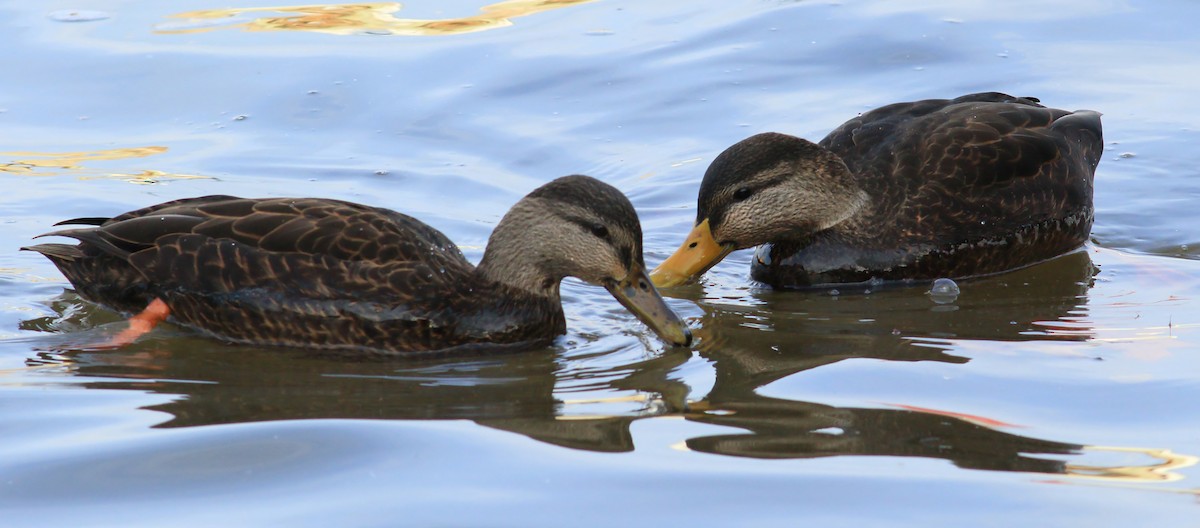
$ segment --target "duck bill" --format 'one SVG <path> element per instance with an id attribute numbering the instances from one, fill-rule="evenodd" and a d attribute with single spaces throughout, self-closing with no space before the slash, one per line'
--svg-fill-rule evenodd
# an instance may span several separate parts
<path id="1" fill-rule="evenodd" d="M 694 227 L 678 250 L 655 269 L 650 276 L 655 285 L 660 288 L 680 285 L 697 278 L 719 262 L 734 249 L 732 244 L 718 244 L 713 237 L 708 220 L 704 219 Z"/>
<path id="2" fill-rule="evenodd" d="M 639 266 L 631 271 L 623 281 L 610 281 L 605 284 L 606 289 L 624 306 L 664 340 L 676 346 L 689 346 L 692 340 L 692 335 L 686 325 L 668 306 L 655 288 L 643 268 Z"/>

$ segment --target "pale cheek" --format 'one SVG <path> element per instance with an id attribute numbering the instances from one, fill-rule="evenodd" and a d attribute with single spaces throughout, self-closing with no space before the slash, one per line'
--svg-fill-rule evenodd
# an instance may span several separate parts
<path id="1" fill-rule="evenodd" d="M 724 217 L 721 228 L 718 232 L 714 233 L 714 237 L 719 244 L 731 240 L 741 244 L 746 244 L 756 237 L 761 218 L 755 214 L 754 209 L 741 204 L 729 209 Z"/>
<path id="2" fill-rule="evenodd" d="M 794 206 L 776 192 L 771 194 L 763 194 L 750 201 L 741 203 L 729 210 L 725 223 L 727 227 L 722 234 L 726 240 L 734 240 L 744 246 L 754 246 L 768 242 L 781 233 L 790 229 L 792 217 L 796 212 Z"/>

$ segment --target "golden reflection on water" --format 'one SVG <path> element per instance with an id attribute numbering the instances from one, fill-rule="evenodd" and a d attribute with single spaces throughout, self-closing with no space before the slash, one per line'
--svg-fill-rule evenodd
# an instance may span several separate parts
<path id="1" fill-rule="evenodd" d="M 1134 466 L 1098 466 L 1067 463 L 1067 474 L 1078 477 L 1091 478 L 1109 481 L 1134 482 L 1170 482 L 1184 480 L 1185 476 L 1173 470 L 1194 466 L 1200 461 L 1200 457 L 1175 453 L 1168 449 L 1157 449 L 1101 446 L 1086 446 L 1084 451 L 1127 453 L 1138 453 L 1161 461 L 1160 463 Z"/>
<path id="2" fill-rule="evenodd" d="M 595 1 L 591 0 L 508 0 L 481 7 L 481 14 L 465 17 L 429 20 L 397 18 L 394 14 L 402 8 L 402 4 L 393 2 L 237 8 L 191 11 L 171 16 L 196 22 L 191 26 L 178 24 L 160 24 L 157 34 L 199 33 L 218 29 L 241 28 L 247 31 L 308 31 L 339 35 L 370 34 L 412 36 L 430 36 L 469 33 L 510 26 L 513 18 Z M 280 16 L 261 15 L 246 21 L 238 21 L 244 15 L 253 13 L 284 14 Z M 205 24 L 206 20 L 233 19 L 229 24 Z"/>
<path id="3" fill-rule="evenodd" d="M 212 179 L 205 176 L 170 173 L 162 171 L 147 169 L 134 173 L 116 173 L 85 167 L 85 163 L 92 162 L 146 157 L 166 152 L 169 147 L 159 146 L 148 146 L 92 151 L 51 153 L 26 151 L 0 152 L 0 156 L 12 156 L 16 159 L 0 164 L 0 172 L 23 176 L 46 177 L 69 175 L 75 175 L 82 180 L 111 179 L 121 180 L 137 184 L 153 184 L 163 180 L 196 179 Z"/>

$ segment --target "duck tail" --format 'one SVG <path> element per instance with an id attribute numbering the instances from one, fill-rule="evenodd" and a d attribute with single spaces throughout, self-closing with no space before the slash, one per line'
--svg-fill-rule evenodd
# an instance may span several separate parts
<path id="1" fill-rule="evenodd" d="M 128 259 L 131 252 L 115 244 L 105 235 L 101 229 L 91 228 L 84 228 L 82 229 L 72 229 L 56 231 L 39 235 L 33 238 L 38 238 L 52 236 L 59 236 L 73 238 L 94 247 L 104 253 L 115 256 L 124 260 Z M 45 244 L 41 246 L 58 246 L 62 244 Z M 82 257 L 82 250 L 77 250 Z M 33 249 L 40 246 L 32 246 Z M 77 248 L 79 246 L 67 246 Z"/>
<path id="2" fill-rule="evenodd" d="M 1057 119 L 1051 124 L 1050 128 L 1062 134 L 1075 145 L 1083 159 L 1090 166 L 1093 178 L 1095 170 L 1101 159 L 1104 148 L 1101 116 L 1099 112 L 1088 110 L 1077 110 Z"/>
<path id="3" fill-rule="evenodd" d="M 53 261 L 61 261 L 72 262 L 80 258 L 85 257 L 83 251 L 76 245 L 53 243 L 49 243 L 23 247 L 19 250 L 37 252 L 45 256 Z"/>
<path id="4" fill-rule="evenodd" d="M 77 218 L 65 220 L 52 224 L 56 226 L 69 225 L 85 225 L 100 226 L 111 219 L 107 217 L 80 217 L 82 218 Z"/>

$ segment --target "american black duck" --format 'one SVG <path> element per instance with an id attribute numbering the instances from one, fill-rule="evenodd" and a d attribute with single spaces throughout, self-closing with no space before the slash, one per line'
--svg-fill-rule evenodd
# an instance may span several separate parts
<path id="1" fill-rule="evenodd" d="M 893 104 L 867 112 L 841 125 L 817 144 L 785 134 L 769 133 L 754 135 L 726 149 L 710 165 L 699 188 L 696 224 L 680 248 L 651 274 L 658 287 L 678 285 L 699 276 L 733 250 L 759 246 L 750 272 L 753 279 L 777 287 L 803 288 L 849 283 L 927 280 L 942 277 L 966 277 L 992 274 L 1037 263 L 1077 248 L 1087 240 L 1093 220 L 1093 179 L 1103 148 L 1100 113 L 1083 110 L 1071 112 L 1042 106 L 1037 99 L 982 92 L 951 100 L 937 99 Z"/>
<path id="2" fill-rule="evenodd" d="M 74 238 L 79 244 L 41 244 L 25 248 L 45 255 L 57 266 L 84 298 L 126 312 L 168 312 L 175 322 L 231 342 L 394 354 L 523 348 L 545 345 L 567 329 L 560 299 L 560 280 L 569 275 L 603 287 L 670 344 L 687 345 L 692 337 L 685 325 L 665 304 L 644 271 L 641 228 L 633 206 L 616 188 L 587 176 L 567 176 L 540 187 L 515 204 L 494 229 L 479 266 L 472 266 L 446 235 L 412 217 L 386 209 L 335 200 L 312 198 L 246 199 L 228 196 L 210 196 L 173 201 L 107 218 L 80 218 L 59 223 L 88 226 L 42 234 Z"/>

